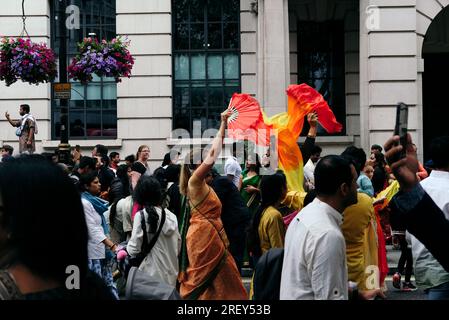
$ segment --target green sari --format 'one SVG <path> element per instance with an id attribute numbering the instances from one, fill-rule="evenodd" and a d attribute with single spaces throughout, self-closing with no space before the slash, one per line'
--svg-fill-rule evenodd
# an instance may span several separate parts
<path id="1" fill-rule="evenodd" d="M 256 175 L 251 177 L 247 177 L 248 171 L 246 170 L 242 172 L 243 178 L 242 180 L 241 195 L 245 203 L 248 207 L 252 218 L 256 212 L 259 207 L 260 203 L 260 193 L 249 193 L 244 190 L 248 186 L 252 186 L 259 189 L 260 187 L 261 176 L 260 175 Z"/>

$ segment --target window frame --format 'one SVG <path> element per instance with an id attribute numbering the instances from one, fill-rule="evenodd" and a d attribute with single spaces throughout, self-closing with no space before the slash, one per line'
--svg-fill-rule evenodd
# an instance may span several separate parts
<path id="1" fill-rule="evenodd" d="M 117 140 L 118 132 L 117 93 L 117 85 L 114 79 L 99 78 L 94 74 L 94 80 L 86 85 L 81 85 L 82 90 L 75 92 L 74 84 L 80 85 L 79 81 L 68 80 L 72 85 L 72 98 L 68 102 L 68 136 L 70 140 Z M 103 23 L 104 19 L 112 18 L 112 16 L 101 16 L 100 20 L 100 24 L 87 23 L 88 16 L 95 16 L 92 10 L 88 11 L 87 1 L 91 1 L 96 5 L 100 4 L 100 9 L 105 5 L 109 5 L 116 9 L 116 4 L 115 0 L 80 0 L 80 29 L 69 31 L 65 29 L 69 38 L 67 40 L 67 67 L 73 58 L 77 54 L 76 45 L 78 42 L 74 34 L 74 42 L 71 44 L 71 32 L 78 32 L 82 34 L 82 38 L 87 37 L 92 28 L 101 31 L 97 36 L 100 41 L 105 33 L 115 28 L 114 37 L 118 36 L 116 30 L 117 25 L 116 12 L 113 17 L 114 24 L 107 23 Z M 52 0 L 50 3 L 50 28 L 51 32 L 50 41 L 50 46 L 56 51 L 59 60 L 59 49 L 56 45 L 60 38 L 59 32 L 59 20 L 54 19 L 57 16 L 63 16 L 65 20 L 67 17 L 66 11 L 56 10 L 60 7 L 54 4 L 59 0 Z M 54 89 L 51 85 L 51 136 L 52 140 L 60 140 L 60 132 L 57 136 L 57 124 L 60 120 L 60 100 L 54 98 Z M 82 118 L 84 135 L 77 136 L 71 135 L 71 114 L 82 112 Z M 99 113 L 100 117 L 100 129 L 101 135 L 88 135 L 89 124 L 87 121 L 89 113 Z M 115 135 L 104 135 L 105 125 L 104 119 L 106 114 L 111 110 L 115 110 Z M 100 95 L 100 104 L 93 107 L 89 107 L 89 101 L 96 101 L 88 98 L 88 86 L 99 85 Z M 111 83 L 115 85 L 115 98 L 111 99 L 105 99 L 105 91 Z M 71 106 L 75 101 L 83 101 L 83 108 Z M 74 100 L 73 95 L 79 95 L 81 99 Z M 115 101 L 111 106 L 109 101 Z"/>
<path id="2" fill-rule="evenodd" d="M 346 87 L 346 71 L 345 50 L 344 46 L 345 36 L 344 21 L 338 20 L 333 20 L 324 22 L 306 21 L 298 21 L 298 33 L 297 37 L 298 41 L 298 52 L 297 56 L 298 70 L 298 83 L 305 83 L 316 89 L 310 80 L 328 80 L 334 82 L 340 81 L 341 91 L 336 94 L 337 89 L 331 89 L 332 96 L 336 96 L 341 99 L 341 106 L 337 105 L 338 110 L 334 110 L 334 105 L 330 104 L 331 109 L 334 113 L 340 123 L 345 124 L 347 116 L 346 103 L 347 98 Z M 301 31 L 308 28 L 332 29 L 342 33 L 338 36 L 341 41 L 337 42 L 341 47 L 339 48 L 341 52 L 336 53 L 335 47 L 336 37 L 335 33 L 326 37 L 326 40 L 332 43 L 319 46 L 314 46 L 309 43 L 301 44 Z M 309 75 L 303 75 L 302 71 L 311 70 L 310 65 L 310 57 L 313 52 L 325 52 L 331 55 L 328 58 L 330 69 L 326 78 L 312 77 Z M 346 136 L 347 132 L 346 125 L 343 125 L 342 131 L 338 133 L 334 133 L 328 134 L 319 124 L 317 136 Z M 301 135 L 307 135 L 309 128 L 308 122 L 306 120 Z M 332 62 L 338 54 L 342 65 L 336 67 Z M 309 62 L 308 66 L 303 67 L 303 57 L 308 53 Z M 339 75 L 335 76 L 335 69 L 339 67 L 342 69 Z M 308 49 L 320 47 L 314 51 Z M 328 48 L 322 51 L 323 46 Z M 303 51 L 299 48 L 307 48 Z M 325 102 L 329 102 L 327 98 Z M 319 42 L 324 44 L 324 41 Z"/>
<path id="3" fill-rule="evenodd" d="M 193 112 L 205 109 L 205 116 L 207 120 L 207 127 L 201 126 L 202 133 L 206 130 L 212 128 L 218 128 L 219 124 L 211 127 L 210 123 L 214 121 L 212 116 L 219 116 L 221 112 L 227 107 L 226 100 L 226 89 L 236 87 L 236 92 L 240 92 L 242 87 L 241 62 L 241 34 L 240 1 L 237 16 L 237 20 L 225 20 L 223 16 L 223 3 L 220 1 L 221 16 L 220 20 L 209 20 L 209 13 L 210 0 L 204 0 L 203 13 L 203 22 L 191 22 L 191 5 L 190 0 L 188 2 L 187 18 L 182 22 L 176 22 L 176 9 L 175 0 L 172 0 L 172 55 L 172 86 L 173 90 L 172 113 L 172 129 L 180 129 L 177 123 L 178 106 L 176 104 L 176 95 L 177 89 L 185 86 L 188 90 L 189 95 L 188 102 L 188 128 L 183 128 L 193 134 Z M 209 24 L 217 24 L 220 23 L 221 33 L 221 48 L 215 49 L 211 49 L 205 44 L 209 44 Z M 204 55 L 205 63 L 204 65 L 205 75 L 203 79 L 192 79 L 192 55 Z M 225 35 L 224 30 L 226 23 L 237 24 L 237 48 L 225 48 Z M 214 55 L 221 55 L 221 72 L 222 77 L 219 79 L 210 79 L 208 74 L 209 64 L 208 58 Z M 226 54 L 235 54 L 237 57 L 237 78 L 225 79 L 225 60 Z M 186 55 L 189 62 L 188 71 L 188 79 L 176 80 L 176 58 L 181 55 Z M 203 26 L 204 38 L 203 49 L 192 49 L 191 41 L 192 37 L 192 24 Z M 187 25 L 188 35 L 188 47 L 183 49 L 176 49 L 177 24 L 183 24 Z M 205 89 L 205 99 L 204 106 L 200 107 L 192 106 L 192 88 L 195 88 L 194 84 L 201 84 L 200 87 Z M 220 88 L 224 104 L 223 106 L 213 105 L 209 105 L 209 88 Z M 227 85 L 231 82 L 235 82 L 235 86 Z M 220 83 L 220 85 L 212 85 Z M 220 109 L 220 113 L 216 111 Z"/>

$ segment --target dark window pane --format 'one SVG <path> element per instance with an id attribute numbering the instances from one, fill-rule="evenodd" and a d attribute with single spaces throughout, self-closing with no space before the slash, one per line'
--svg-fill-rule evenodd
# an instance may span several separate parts
<path id="1" fill-rule="evenodd" d="M 174 6 L 173 9 L 174 13 L 173 14 L 175 18 L 175 22 L 178 23 L 184 23 L 188 22 L 188 4 L 189 0 L 177 0 L 172 2 Z"/>
<path id="2" fill-rule="evenodd" d="M 205 4 L 205 0 L 192 0 L 190 1 L 191 5 L 190 8 L 190 12 L 191 22 L 202 22 L 204 21 L 204 17 L 205 11 L 204 13 Z"/>
<path id="3" fill-rule="evenodd" d="M 190 131 L 191 130 L 190 125 L 190 110 L 184 109 L 176 109 L 175 107 L 174 114 L 174 124 L 173 122 L 174 129 L 184 129 L 188 131 Z M 175 138 L 179 138 L 177 137 L 172 137 Z"/>
<path id="4" fill-rule="evenodd" d="M 192 125 L 198 125 L 198 121 L 200 123 L 201 127 L 201 132 L 208 128 L 207 127 L 208 122 L 207 121 L 207 113 L 205 108 L 200 108 L 202 109 L 193 109 L 191 110 L 192 116 Z M 197 124 L 194 123 L 197 122 Z"/>
<path id="5" fill-rule="evenodd" d="M 86 103 L 86 108 L 89 109 L 101 109 L 101 100 L 87 100 Z"/>
<path id="6" fill-rule="evenodd" d="M 211 22 L 220 22 L 222 17 L 222 14 L 221 9 L 223 1 L 221 0 L 209 0 L 208 5 L 208 21 Z"/>
<path id="7" fill-rule="evenodd" d="M 191 56 L 191 79 L 194 80 L 200 80 L 205 79 L 206 75 L 206 63 L 205 55 L 203 54 L 196 54 Z"/>
<path id="8" fill-rule="evenodd" d="M 234 93 L 239 93 L 239 87 L 225 87 L 225 105 L 229 104 L 229 102 L 231 99 Z"/>
<path id="9" fill-rule="evenodd" d="M 102 115 L 103 124 L 103 128 L 102 135 L 105 137 L 116 137 L 117 135 L 117 111 L 115 110 L 106 110 L 108 111 L 103 110 Z"/>
<path id="10" fill-rule="evenodd" d="M 200 23 L 202 24 L 191 24 L 191 30 L 190 41 L 191 49 L 205 49 L 205 39 L 204 24 Z"/>
<path id="11" fill-rule="evenodd" d="M 221 49 L 222 47 L 222 38 L 221 23 L 215 23 L 211 24 L 211 22 L 208 26 L 208 48 L 211 49 Z"/>
<path id="12" fill-rule="evenodd" d="M 230 0 L 226 1 L 226 5 L 223 6 L 223 20 L 226 21 L 233 21 L 235 22 L 239 20 L 240 8 L 240 0 Z"/>
<path id="13" fill-rule="evenodd" d="M 187 54 L 178 54 L 176 55 L 175 56 L 175 80 L 189 80 L 189 71 L 190 67 L 189 60 L 189 55 Z"/>
<path id="14" fill-rule="evenodd" d="M 225 78 L 228 79 L 238 79 L 239 77 L 239 66 L 238 55 L 236 54 L 226 54 L 224 57 L 224 64 Z"/>
<path id="15" fill-rule="evenodd" d="M 206 105 L 206 88 L 204 87 L 192 87 L 191 92 L 192 97 L 191 100 L 191 106 L 194 107 L 205 107 Z"/>
<path id="16" fill-rule="evenodd" d="M 208 127 L 206 128 L 211 128 L 218 129 L 220 125 L 221 121 L 221 112 L 223 112 L 223 108 L 211 108 L 213 109 L 209 109 L 208 118 Z"/>
<path id="17" fill-rule="evenodd" d="M 185 109 L 189 108 L 190 104 L 190 97 L 189 93 L 190 91 L 189 87 L 178 87 L 178 85 L 176 85 L 174 91 L 174 99 L 175 109 Z"/>
<path id="18" fill-rule="evenodd" d="M 238 24 L 236 23 L 225 23 L 224 26 L 224 48 L 229 49 L 237 49 L 239 46 L 239 41 Z"/>
<path id="19" fill-rule="evenodd" d="M 88 111 L 86 112 L 87 132 L 87 136 L 90 137 L 100 136 L 102 135 L 101 126 L 101 114 L 100 110 L 94 110 L 92 111 Z"/>
<path id="20" fill-rule="evenodd" d="M 174 36 L 174 45 L 175 49 L 180 50 L 184 50 L 189 48 L 189 31 L 188 24 L 177 24 L 175 25 Z"/>
<path id="21" fill-rule="evenodd" d="M 84 110 L 70 110 L 70 117 L 69 115 L 70 121 L 70 136 L 73 137 L 84 137 L 85 135 L 84 113 Z"/>
<path id="22" fill-rule="evenodd" d="M 216 54 L 212 55 L 208 55 L 207 62 L 208 75 L 208 79 L 222 79 L 223 77 L 223 73 L 222 56 L 221 54 L 215 55 Z"/>
<path id="23" fill-rule="evenodd" d="M 209 98 L 208 105 L 210 107 L 219 107 L 223 106 L 223 88 L 221 87 L 209 87 L 208 90 L 208 100 Z"/>

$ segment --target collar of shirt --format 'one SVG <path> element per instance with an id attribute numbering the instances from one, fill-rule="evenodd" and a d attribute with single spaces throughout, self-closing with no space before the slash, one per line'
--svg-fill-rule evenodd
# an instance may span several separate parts
<path id="1" fill-rule="evenodd" d="M 432 171 L 429 177 L 440 179 L 442 179 L 449 180 L 449 172 L 445 171 L 436 170 L 432 170 Z"/>
<path id="2" fill-rule="evenodd" d="M 322 201 L 317 198 L 315 198 L 315 200 L 319 206 L 323 208 L 324 212 L 326 212 L 337 225 L 340 226 L 342 225 L 343 219 L 342 214 L 326 203 Z"/>

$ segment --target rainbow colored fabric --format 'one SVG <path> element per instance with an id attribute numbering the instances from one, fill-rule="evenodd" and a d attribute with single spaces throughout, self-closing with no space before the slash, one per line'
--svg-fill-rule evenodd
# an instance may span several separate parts
<path id="1" fill-rule="evenodd" d="M 314 89 L 306 84 L 292 85 L 286 91 L 288 98 L 288 111 L 276 115 L 268 118 L 262 111 L 263 117 L 254 123 L 248 124 L 246 128 L 240 122 L 240 129 L 247 129 L 251 128 L 269 130 L 273 129 L 276 130 L 278 155 L 278 167 L 283 170 L 287 178 L 288 189 L 292 191 L 299 191 L 303 192 L 303 160 L 301 152 L 297 142 L 303 127 L 305 116 L 309 113 L 316 112 L 321 126 L 329 133 L 341 132 L 342 128 L 342 124 L 338 123 L 332 111 L 327 103 L 322 96 Z M 260 142 L 266 139 L 260 139 L 256 140 L 253 135 L 246 138 L 251 140 L 257 144 L 266 145 Z M 230 137 L 236 139 L 241 140 L 242 136 L 236 134 L 234 137 L 231 132 Z"/>

